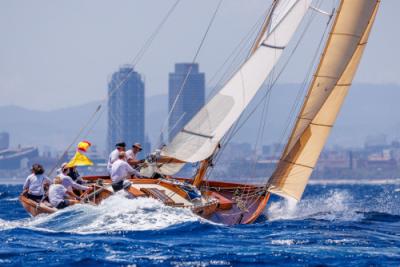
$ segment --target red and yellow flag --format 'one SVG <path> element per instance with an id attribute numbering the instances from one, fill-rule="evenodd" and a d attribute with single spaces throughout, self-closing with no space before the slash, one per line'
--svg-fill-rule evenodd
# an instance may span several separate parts
<path id="1" fill-rule="evenodd" d="M 67 165 L 68 167 L 83 166 L 89 166 L 93 165 L 93 162 L 83 153 L 81 152 L 87 152 L 87 151 L 91 145 L 91 143 L 87 141 L 83 141 L 78 143 L 77 150 L 73 158 L 69 161 Z"/>

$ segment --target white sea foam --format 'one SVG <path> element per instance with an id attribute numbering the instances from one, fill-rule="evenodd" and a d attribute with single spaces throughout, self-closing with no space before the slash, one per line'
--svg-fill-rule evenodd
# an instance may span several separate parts
<path id="1" fill-rule="evenodd" d="M 290 239 L 286 239 L 282 240 L 271 240 L 271 244 L 276 245 L 285 245 L 287 246 L 292 245 L 294 244 L 294 240 Z"/>
<path id="2" fill-rule="evenodd" d="M 400 178 L 387 178 L 385 179 L 311 179 L 309 182 L 310 185 L 396 185 L 400 184 Z"/>
<path id="3" fill-rule="evenodd" d="M 119 194 L 117 194 L 107 199 L 97 206 L 78 204 L 49 215 L 43 215 L 33 218 L 14 221 L 10 221 L 0 220 L 0 230 L 2 230 L 19 227 L 22 228 L 29 228 L 43 231 L 68 232 L 84 234 L 120 231 L 132 231 L 155 230 L 186 222 L 193 222 L 202 220 L 188 209 L 168 207 L 156 200 L 147 198 L 133 199 L 128 199 Z"/>
<path id="4" fill-rule="evenodd" d="M 293 201 L 283 200 L 277 202 L 273 202 L 265 212 L 269 220 L 279 220 L 302 219 L 313 218 L 327 220 L 360 220 L 364 215 L 357 213 L 357 207 L 354 206 L 353 198 L 349 192 L 345 191 L 334 190 L 325 195 L 318 196 L 317 198 L 305 199 L 298 203 Z"/>

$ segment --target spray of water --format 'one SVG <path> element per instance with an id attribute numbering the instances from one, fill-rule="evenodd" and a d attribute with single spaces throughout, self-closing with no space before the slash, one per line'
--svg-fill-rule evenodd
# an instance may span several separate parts
<path id="1" fill-rule="evenodd" d="M 28 228 L 43 231 L 67 232 L 83 234 L 100 233 L 124 231 L 133 231 L 156 230 L 187 222 L 194 222 L 202 220 L 188 209 L 176 208 L 166 206 L 156 200 L 147 198 L 133 199 L 128 199 L 121 195 L 116 194 L 104 201 L 99 206 L 85 205 L 75 205 L 49 215 L 42 215 L 34 218 L 14 221 L 10 221 L 0 220 L 0 230 L 15 228 Z"/>
<path id="2" fill-rule="evenodd" d="M 294 220 L 309 219 L 334 220 L 358 220 L 362 219 L 362 214 L 358 213 L 359 207 L 355 203 L 350 192 L 334 190 L 323 195 L 319 195 L 315 198 L 303 199 L 301 202 L 297 203 L 295 201 L 283 200 L 277 202 L 273 202 L 265 212 L 265 213 L 269 220 Z"/>

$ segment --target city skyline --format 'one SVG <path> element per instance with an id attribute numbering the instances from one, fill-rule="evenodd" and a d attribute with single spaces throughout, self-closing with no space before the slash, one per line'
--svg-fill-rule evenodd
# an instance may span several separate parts
<path id="1" fill-rule="evenodd" d="M 37 110 L 50 110 L 104 99 L 107 76 L 123 62 L 129 62 L 137 53 L 144 42 L 155 28 L 160 19 L 173 4 L 173 0 L 158 2 L 155 9 L 155 1 L 133 2 L 126 1 L 119 5 L 102 1 L 88 1 L 84 4 L 72 1 L 55 4 L 51 1 L 41 1 L 42 5 L 24 1 L 5 1 L 0 4 L 0 31 L 3 37 L 0 47 L 0 88 L 3 93 L 0 105 L 16 105 Z M 147 96 L 167 93 L 167 74 L 174 62 L 191 61 L 216 3 L 210 0 L 190 3 L 182 2 L 160 33 L 155 42 L 136 69 L 147 78 Z M 269 6 L 270 1 L 252 0 L 245 5 L 240 1 L 228 1 L 224 2 L 197 61 L 202 65 L 203 71 L 212 76 L 240 40 Z M 400 59 L 396 49 L 400 43 L 400 38 L 391 32 L 395 30 L 396 12 L 400 7 L 400 1 L 383 1 L 362 63 L 354 83 L 400 84 L 399 77 L 396 72 Z M 284 83 L 297 83 L 303 80 L 304 59 L 310 58 L 310 53 L 304 53 L 293 69 L 280 80 Z M 326 23 L 326 16 L 317 16 L 318 21 L 323 27 Z M 316 42 L 307 35 L 303 47 Z M 191 23 L 185 23 L 190 13 Z M 380 49 L 384 39 L 385 49 Z M 20 3 L 24 3 L 25 8 L 20 8 Z M 329 5 L 323 9 L 332 10 Z M 321 31 L 318 27 L 312 31 Z"/>

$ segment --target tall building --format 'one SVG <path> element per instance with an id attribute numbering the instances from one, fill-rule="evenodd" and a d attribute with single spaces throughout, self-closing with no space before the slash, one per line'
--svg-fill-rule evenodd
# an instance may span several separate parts
<path id="1" fill-rule="evenodd" d="M 9 147 L 10 138 L 9 137 L 9 133 L 7 132 L 1 132 L 0 135 L 0 150 L 8 149 Z"/>
<path id="2" fill-rule="evenodd" d="M 169 74 L 169 112 L 172 109 L 169 119 L 169 132 L 168 137 L 170 141 L 183 127 L 200 109 L 205 104 L 205 74 L 200 72 L 199 71 L 199 67 L 197 63 L 193 64 L 189 63 L 177 63 L 175 66 L 175 72 Z"/>
<path id="3" fill-rule="evenodd" d="M 126 142 L 129 148 L 133 143 L 138 142 L 144 145 L 145 137 L 144 107 L 145 103 L 144 92 L 144 82 L 140 74 L 133 70 L 133 66 L 125 65 L 112 75 L 108 85 L 108 92 L 109 96 L 108 101 L 108 122 L 107 143 L 108 151 L 111 151 L 115 148 L 115 144 L 122 141 Z"/>

